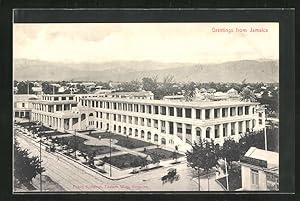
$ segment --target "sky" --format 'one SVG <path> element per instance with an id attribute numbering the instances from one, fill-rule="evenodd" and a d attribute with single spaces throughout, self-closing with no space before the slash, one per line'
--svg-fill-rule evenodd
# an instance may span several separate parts
<path id="1" fill-rule="evenodd" d="M 148 60 L 160 62 L 209 63 L 219 63 L 228 61 L 260 59 L 279 59 L 279 23 L 86 23 L 82 24 L 76 23 L 58 23 L 24 24 L 20 23 L 13 25 L 13 53 L 14 59 L 18 58 L 39 60 L 55 62 L 72 62 L 76 63 L 85 62 L 92 62 L 131 61 L 141 61 Z M 269 32 L 249 32 L 251 27 L 267 29 Z M 248 32 L 237 32 L 235 28 L 242 29 L 246 29 Z M 215 32 L 216 29 L 223 30 L 223 32 Z M 230 30 L 234 30 L 230 33 L 224 29 Z"/>

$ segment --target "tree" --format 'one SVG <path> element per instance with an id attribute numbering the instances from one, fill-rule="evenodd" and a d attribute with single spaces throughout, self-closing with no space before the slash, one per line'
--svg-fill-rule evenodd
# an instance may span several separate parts
<path id="1" fill-rule="evenodd" d="M 244 87 L 240 93 L 241 99 L 243 101 L 252 102 L 256 102 L 256 98 L 255 95 L 251 89 L 247 87 Z"/>
<path id="2" fill-rule="evenodd" d="M 240 154 L 243 155 L 248 151 L 250 147 L 255 147 L 261 149 L 265 149 L 265 143 L 264 145 L 265 139 L 265 135 L 263 130 L 260 131 L 250 132 L 243 135 L 241 137 L 239 141 L 240 146 L 240 150 L 241 150 Z M 267 148 L 269 151 L 273 151 L 278 152 L 279 150 L 279 129 L 277 128 L 268 128 L 266 129 L 267 141 Z"/>
<path id="3" fill-rule="evenodd" d="M 119 85 L 120 90 L 118 91 L 131 92 L 135 92 L 140 91 L 140 89 L 141 83 L 139 81 L 135 80 L 132 81 L 127 83 L 123 83 Z"/>
<path id="4" fill-rule="evenodd" d="M 194 82 L 192 82 L 188 84 L 183 87 L 184 93 L 184 97 L 186 101 L 192 101 L 194 99 L 196 86 Z"/>
<path id="5" fill-rule="evenodd" d="M 177 151 L 175 151 L 177 150 L 173 151 L 172 155 L 172 159 L 176 161 L 174 162 L 177 163 L 177 160 L 179 155 Z"/>
<path id="6" fill-rule="evenodd" d="M 20 148 L 17 142 L 14 145 L 14 176 L 20 183 L 25 184 L 31 183 L 33 178 L 37 175 L 46 170 L 43 169 L 45 168 L 40 168 L 40 161 L 38 157 L 36 156 L 30 157 L 29 154 L 28 150 Z"/>
<path id="7" fill-rule="evenodd" d="M 157 152 L 153 152 L 152 157 L 151 155 L 152 162 L 154 165 L 155 163 L 157 167 L 158 166 L 160 162 L 160 158 L 158 153 Z"/>
<path id="8" fill-rule="evenodd" d="M 202 168 L 207 174 L 208 180 L 208 191 L 209 189 L 209 174 L 208 174 L 211 169 L 217 165 L 218 158 L 215 151 L 215 146 L 213 140 L 209 141 L 200 139 L 199 144 L 195 143 L 192 147 L 192 151 L 187 151 L 186 155 L 188 164 L 193 168 L 197 170 L 198 174 L 198 178 L 199 190 L 200 192 L 200 172 Z"/>
<path id="9" fill-rule="evenodd" d="M 226 162 L 227 161 L 229 165 L 229 169 L 233 168 L 232 167 L 232 162 L 235 161 L 239 161 L 240 159 L 241 154 L 240 153 L 240 144 L 234 140 L 230 138 L 225 140 L 222 147 L 220 151 L 220 157 L 224 159 L 226 158 Z"/>
<path id="10" fill-rule="evenodd" d="M 43 82 L 42 85 L 42 90 L 44 94 L 53 94 L 53 90 L 54 88 L 54 93 L 57 94 L 58 92 L 58 87 L 52 85 L 51 83 L 47 82 Z"/>
<path id="11" fill-rule="evenodd" d="M 158 76 L 156 76 L 152 78 L 146 77 L 145 76 L 142 80 L 142 85 L 144 90 L 147 91 L 156 91 L 157 87 L 158 89 L 158 84 L 157 79 L 158 81 Z"/>
<path id="12" fill-rule="evenodd" d="M 34 93 L 32 89 L 32 88 L 34 85 L 32 82 L 28 81 L 22 81 L 18 83 L 17 87 L 18 91 L 17 89 L 17 94 L 27 94 L 28 92 L 28 88 L 29 90 L 29 94 L 34 94 Z"/>

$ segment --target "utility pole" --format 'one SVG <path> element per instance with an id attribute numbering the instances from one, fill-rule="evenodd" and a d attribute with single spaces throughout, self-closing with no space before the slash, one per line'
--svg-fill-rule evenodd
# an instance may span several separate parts
<path id="1" fill-rule="evenodd" d="M 198 166 L 198 184 L 199 192 L 201 190 L 200 179 L 200 168 Z"/>
<path id="2" fill-rule="evenodd" d="M 27 94 L 29 94 L 29 81 L 27 81 Z"/>
<path id="3" fill-rule="evenodd" d="M 266 152 L 267 150 L 267 140 L 266 127 L 264 127 L 264 133 L 265 147 Z"/>
<path id="4" fill-rule="evenodd" d="M 227 164 L 226 157 L 225 159 L 225 167 L 226 181 L 226 188 L 228 192 L 229 190 L 229 184 L 228 177 Z"/>
<path id="5" fill-rule="evenodd" d="M 74 151 L 75 155 L 74 157 L 76 161 L 77 156 L 76 158 L 77 145 L 76 132 L 76 128 L 75 131 L 75 147 L 74 145 L 75 153 Z"/>
<path id="6" fill-rule="evenodd" d="M 111 132 L 109 132 L 110 136 L 110 177 L 112 177 L 112 173 L 111 160 L 111 155 L 112 151 L 111 142 L 112 138 L 111 140 Z"/>
<path id="7" fill-rule="evenodd" d="M 42 164 L 41 150 L 41 138 L 40 140 L 40 192 L 42 192 L 42 169 L 41 162 Z"/>

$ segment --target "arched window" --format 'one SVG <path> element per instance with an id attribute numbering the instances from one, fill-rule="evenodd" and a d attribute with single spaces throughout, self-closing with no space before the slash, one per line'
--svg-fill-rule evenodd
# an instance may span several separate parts
<path id="1" fill-rule="evenodd" d="M 135 137 L 138 137 L 138 129 L 135 129 Z"/>
<path id="2" fill-rule="evenodd" d="M 197 137 L 201 137 L 201 130 L 198 126 L 196 129 L 196 135 Z"/>
<path id="3" fill-rule="evenodd" d="M 151 140 L 151 132 L 149 130 L 147 133 L 147 140 Z"/>
<path id="4" fill-rule="evenodd" d="M 121 133 L 121 126 L 118 126 L 118 133 Z"/>
<path id="5" fill-rule="evenodd" d="M 131 137 L 132 133 L 132 128 L 129 128 L 129 134 Z"/>
<path id="6" fill-rule="evenodd" d="M 144 138 L 145 134 L 143 130 L 141 130 L 141 138 Z"/>
<path id="7" fill-rule="evenodd" d="M 93 113 L 90 113 L 89 116 L 92 117 L 93 115 Z"/>
<path id="8" fill-rule="evenodd" d="M 158 135 L 156 133 L 154 136 L 154 142 L 158 142 Z"/>
<path id="9" fill-rule="evenodd" d="M 165 138 L 161 138 L 161 143 L 164 145 L 166 145 L 166 139 Z"/>
<path id="10" fill-rule="evenodd" d="M 206 130 L 206 138 L 210 138 L 211 128 L 209 126 Z"/>
<path id="11" fill-rule="evenodd" d="M 128 128 L 124 127 L 123 128 L 123 134 L 126 135 L 126 129 Z"/>

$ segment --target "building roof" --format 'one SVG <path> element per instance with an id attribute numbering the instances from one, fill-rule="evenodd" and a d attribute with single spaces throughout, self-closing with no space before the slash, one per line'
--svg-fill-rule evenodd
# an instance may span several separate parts
<path id="1" fill-rule="evenodd" d="M 14 94 L 13 98 L 15 102 L 16 101 L 27 101 L 31 99 L 38 99 L 38 96 L 34 94 Z"/>
<path id="2" fill-rule="evenodd" d="M 143 96 L 152 95 L 154 94 L 150 91 L 140 91 L 138 92 L 112 92 L 111 95 L 116 95 L 131 96 Z"/>
<path id="3" fill-rule="evenodd" d="M 121 102 L 128 103 L 128 102 L 132 103 L 141 104 L 152 104 L 165 106 L 186 107 L 208 108 L 221 107 L 240 106 L 259 105 L 259 103 L 251 102 L 223 100 L 224 101 L 193 101 L 189 102 L 185 101 L 184 102 L 174 101 L 159 100 L 139 99 L 132 99 L 116 98 L 100 97 L 98 98 L 90 97 L 88 98 L 84 98 L 82 99 L 91 100 L 96 100 L 96 101 L 100 100 L 104 101 Z"/>
<path id="4" fill-rule="evenodd" d="M 167 96 L 162 97 L 164 98 L 184 98 L 184 96 L 182 95 L 171 95 Z"/>
<path id="5" fill-rule="evenodd" d="M 278 168 L 279 166 L 279 154 L 276 152 L 268 151 L 256 148 L 257 147 L 252 147 L 246 152 L 245 156 L 261 160 L 267 161 L 267 168 L 270 169 Z"/>
<path id="6" fill-rule="evenodd" d="M 231 89 L 226 92 L 229 93 L 236 93 L 234 94 L 238 93 L 237 90 L 236 90 L 233 88 L 231 88 Z"/>

